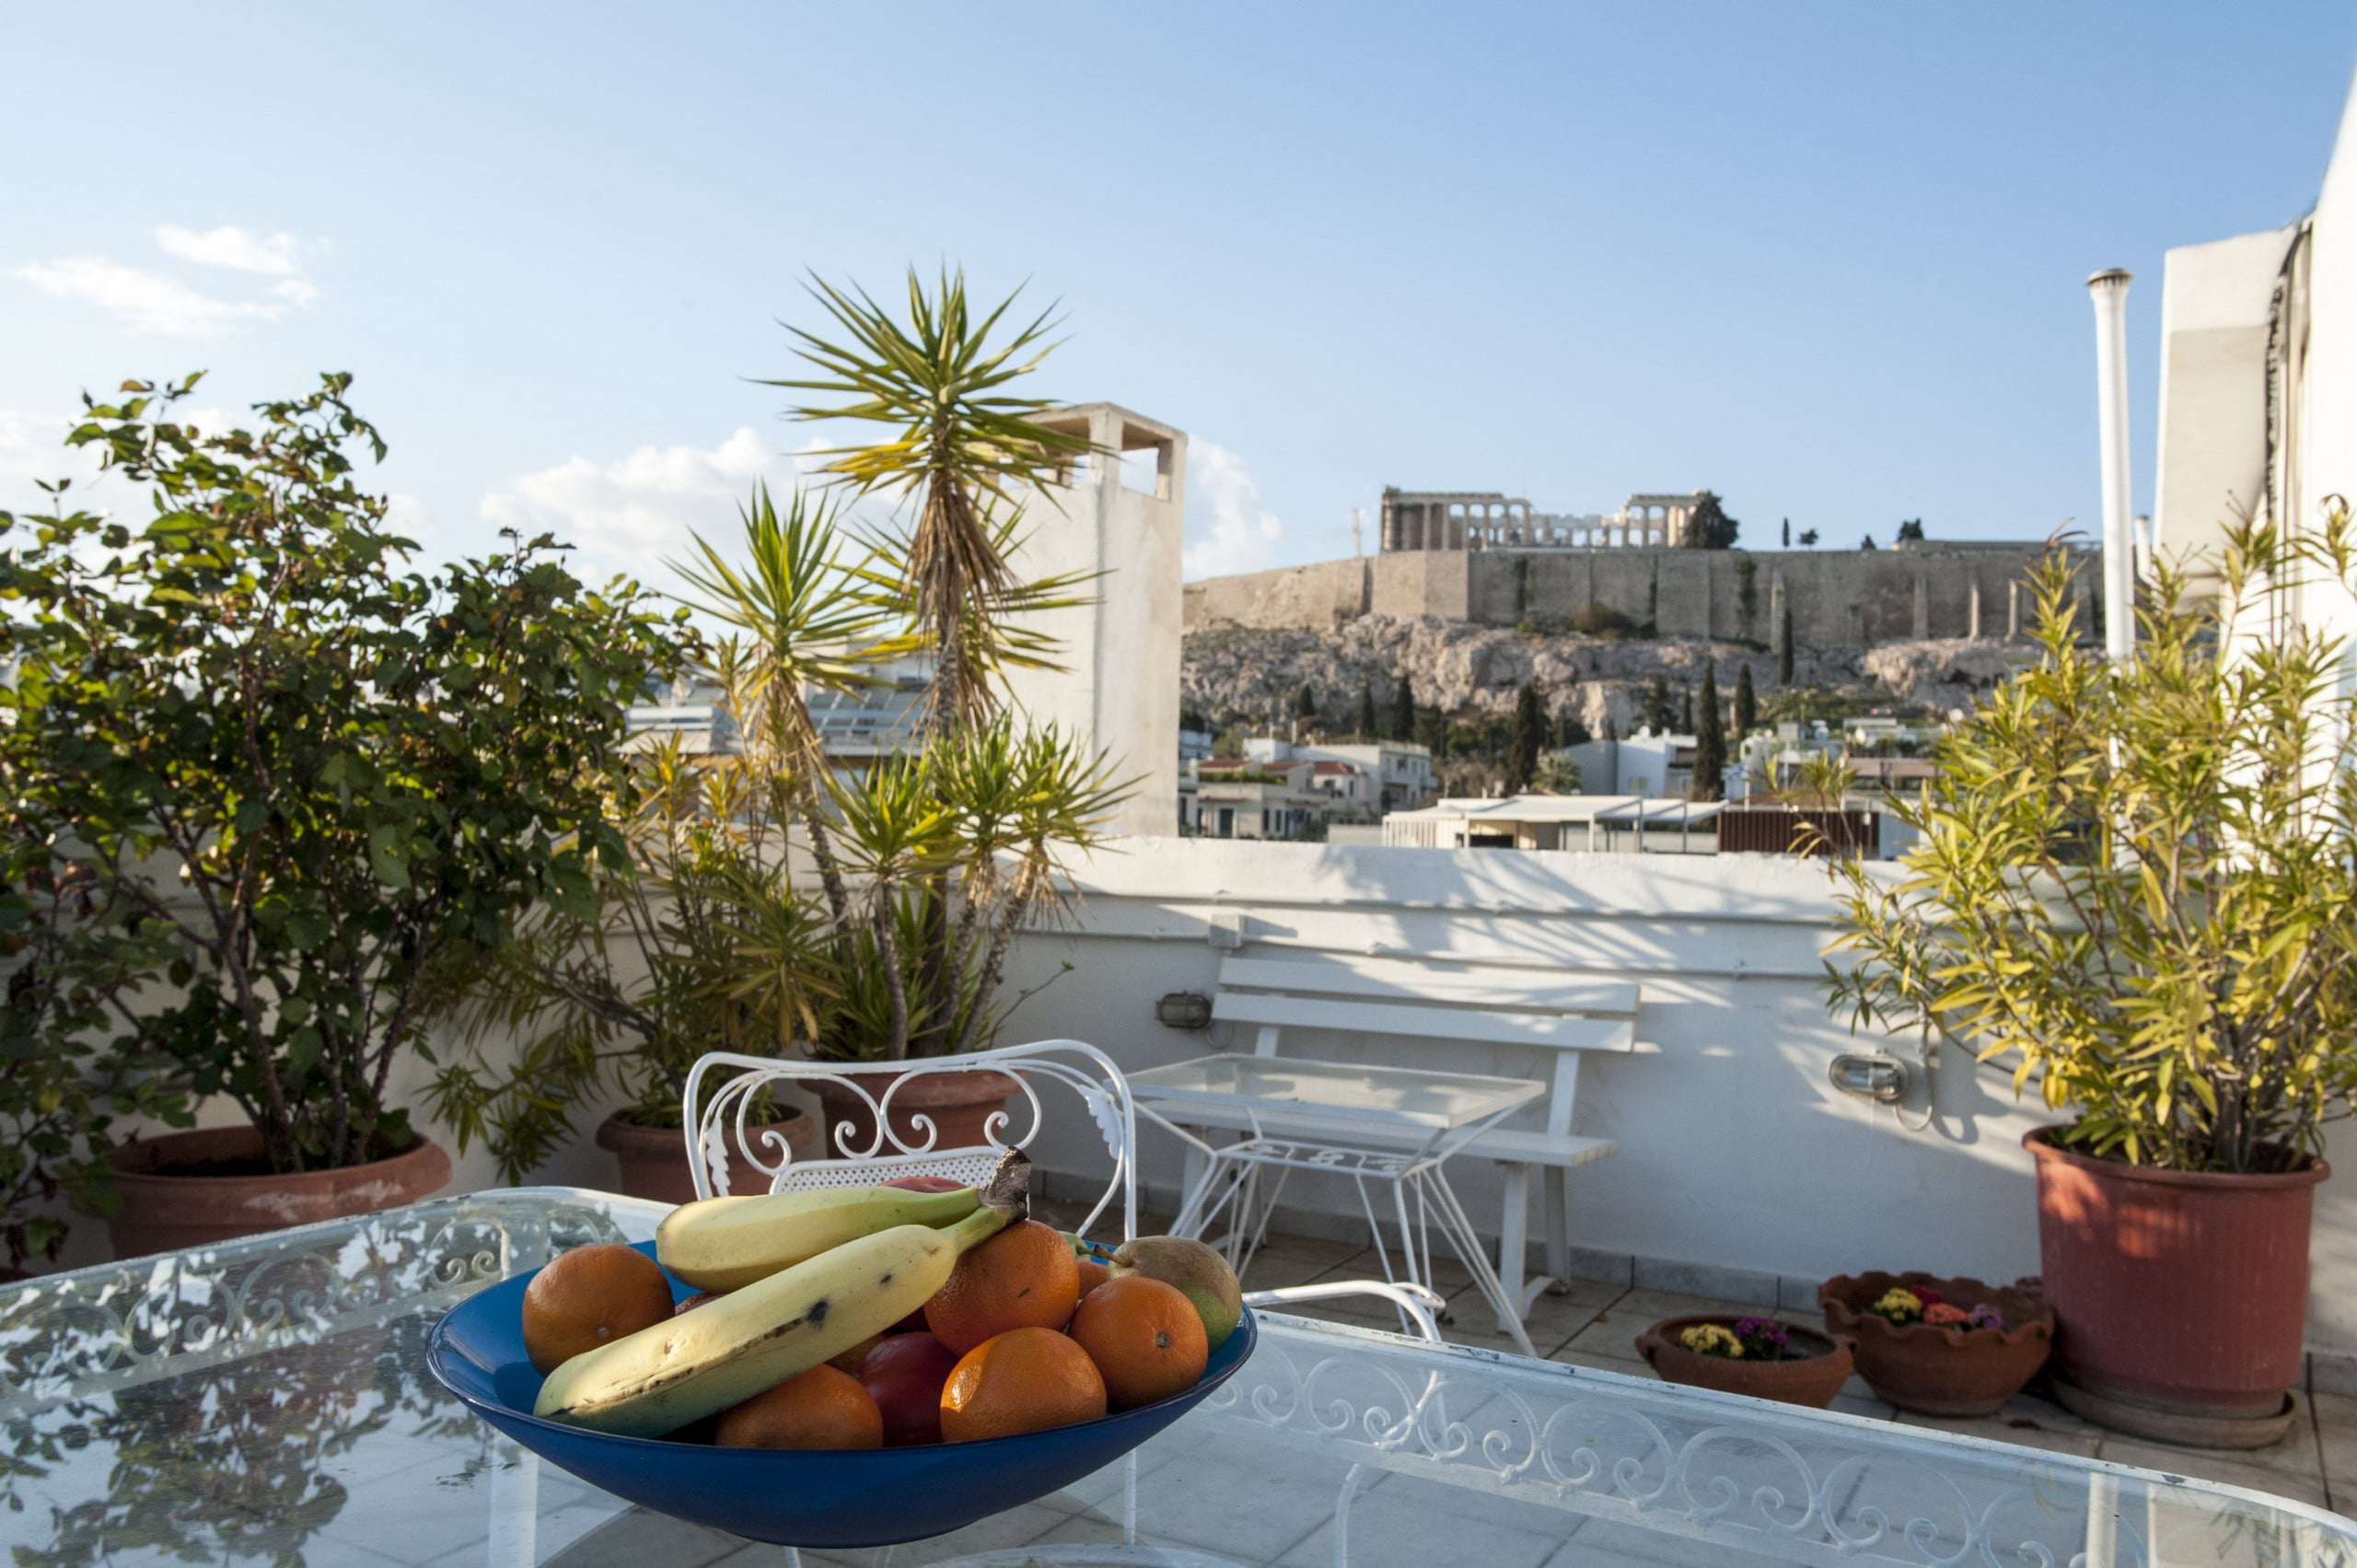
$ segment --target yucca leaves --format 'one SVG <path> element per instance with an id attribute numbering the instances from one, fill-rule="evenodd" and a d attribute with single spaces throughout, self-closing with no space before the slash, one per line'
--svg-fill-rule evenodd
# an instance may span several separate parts
<path id="1" fill-rule="evenodd" d="M 2212 562 L 2218 597 L 2197 601 L 2189 563 L 2161 563 L 2147 585 L 2136 661 L 2117 668 L 2077 642 L 2072 568 L 2057 552 L 2035 575 L 2037 661 L 1985 697 L 1941 745 L 1941 772 L 1919 801 L 1894 808 L 1923 835 L 1892 881 L 1857 864 L 1840 866 L 1846 927 L 1828 968 L 1829 996 L 1859 1027 L 1937 1031 L 1989 1060 L 2011 1059 L 2017 1091 L 2036 1082 L 2047 1105 L 2073 1117 L 2072 1141 L 2097 1155 L 2176 1168 L 2254 1171 L 2320 1148 L 2322 1124 L 2350 1114 L 2357 1079 L 2357 820 L 2346 646 L 2295 622 L 2293 595 L 2357 586 L 2357 529 L 2338 502 L 2320 530 L 2293 535 L 2271 524 L 2237 524 Z"/>
<path id="2" fill-rule="evenodd" d="M 842 400 L 797 405 L 790 412 L 796 420 L 851 420 L 892 425 L 897 434 L 870 445 L 828 449 L 824 470 L 857 496 L 882 492 L 914 506 L 915 518 L 898 564 L 900 585 L 935 665 L 929 709 L 934 723 L 953 727 L 981 724 L 994 708 L 988 667 L 971 649 L 971 631 L 1004 621 L 1018 587 L 1004 549 L 1008 526 L 993 522 L 993 510 L 1010 517 L 1019 510 L 1019 492 L 1047 488 L 1092 447 L 1086 436 L 1040 422 L 1054 404 L 1005 390 L 1051 353 L 1051 309 L 999 333 L 1021 290 L 979 315 L 970 307 L 963 274 L 944 269 L 930 294 L 913 268 L 908 273 L 905 323 L 856 287 L 847 291 L 813 277 L 808 289 L 840 331 L 835 340 L 789 327 L 815 376 L 764 383 Z"/>

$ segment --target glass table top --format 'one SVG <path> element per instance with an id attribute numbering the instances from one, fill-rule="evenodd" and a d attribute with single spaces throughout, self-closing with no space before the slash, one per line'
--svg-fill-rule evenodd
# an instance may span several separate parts
<path id="1" fill-rule="evenodd" d="M 0 1288 L 0 1535 L 17 1568 L 203 1562 L 296 1568 L 694 1568 L 803 1563 L 1119 1564 L 1138 1568 L 1365 1568 L 1440 1563 L 1522 1568 L 1724 1563 L 2357 1565 L 2357 1523 L 2295 1503 L 2080 1458 L 1821 1412 L 1799 1411 L 1604 1373 L 1269 1315 L 1254 1359 L 1211 1400 L 1121 1463 L 951 1535 L 882 1551 L 832 1554 L 754 1545 L 631 1507 L 494 1437 L 424 1373 L 424 1341 L 439 1315 L 477 1288 L 575 1244 L 649 1237 L 661 1207 L 570 1189 L 486 1193 Z"/>
<path id="2" fill-rule="evenodd" d="M 1211 1055 L 1127 1074 L 1134 1097 L 1143 1102 L 1232 1104 L 1248 1099 L 1313 1109 L 1322 1117 L 1451 1129 L 1486 1118 L 1543 1095 L 1546 1086 L 1534 1080 L 1448 1072 L 1247 1055 Z"/>

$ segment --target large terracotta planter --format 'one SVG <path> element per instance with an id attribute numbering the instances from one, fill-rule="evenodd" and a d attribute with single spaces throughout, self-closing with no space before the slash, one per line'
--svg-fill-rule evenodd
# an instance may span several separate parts
<path id="1" fill-rule="evenodd" d="M 596 1144 L 614 1154 L 620 1169 L 619 1190 L 627 1196 L 674 1204 L 691 1202 L 696 1196 L 682 1129 L 640 1126 L 618 1113 L 606 1119 L 596 1132 Z M 772 1132 L 784 1134 L 793 1161 L 810 1157 L 817 1152 L 819 1133 L 813 1119 L 796 1109 L 787 1107 L 788 1114 L 781 1121 L 746 1129 L 753 1146 L 772 1167 L 778 1163 L 776 1150 L 763 1142 L 764 1135 Z M 752 1159 L 731 1129 L 728 1156 L 729 1193 L 739 1196 L 767 1192 L 771 1175 Z"/>
<path id="2" fill-rule="evenodd" d="M 946 1150 L 988 1144 L 991 1120 L 1004 1111 L 1008 1098 L 1022 1091 L 1022 1082 L 1009 1074 L 983 1069 L 920 1074 L 904 1081 L 901 1072 L 856 1074 L 860 1091 L 821 1081 L 807 1086 L 820 1102 L 825 1123 L 821 1157 L 835 1158 L 873 1154 L 879 1157 L 924 1147 Z M 870 1151 L 877 1139 L 875 1111 L 868 1099 L 883 1102 L 888 1092 L 890 1137 Z M 1002 1135 L 1026 1131 L 1018 1127 L 1002 1127 Z M 920 1117 L 931 1123 L 931 1131 L 918 1125 Z"/>
<path id="3" fill-rule="evenodd" d="M 2054 1330 L 2054 1316 L 2045 1303 L 2022 1289 L 1990 1286 L 1976 1279 L 1874 1272 L 1832 1279 L 1820 1287 L 1818 1299 L 1829 1330 L 1852 1341 L 1856 1369 L 1880 1398 L 1898 1409 L 1941 1416 L 1980 1416 L 1995 1412 L 2036 1375 L 2049 1354 Z M 2003 1315 L 2006 1329 L 1893 1323 L 1869 1308 L 1891 1288 L 1934 1289 L 1947 1303 L 1967 1310 L 1985 1304 Z"/>
<path id="4" fill-rule="evenodd" d="M 1685 1329 L 1710 1322 L 1732 1329 L 1739 1318 L 1726 1315 L 1694 1315 L 1657 1321 L 1638 1337 L 1635 1347 L 1664 1380 L 1811 1408 L 1827 1408 L 1852 1371 L 1852 1350 L 1846 1340 L 1784 1324 L 1790 1347 L 1799 1354 L 1779 1361 L 1710 1356 L 1687 1350 L 1679 1341 Z"/>
<path id="5" fill-rule="evenodd" d="M 2280 1174 L 2228 1175 L 2147 1169 L 2086 1156 L 2054 1145 L 2055 1128 L 2041 1128 L 2023 1139 L 2036 1161 L 2044 1295 L 2058 1323 L 2052 1366 L 2059 1378 L 2107 1402 L 2212 1423 L 2275 1422 L 2287 1408 L 2286 1390 L 2300 1379 L 2314 1190 L 2330 1172 L 2322 1160 Z"/>
<path id="6" fill-rule="evenodd" d="M 262 1161 L 265 1146 L 260 1132 L 250 1126 L 172 1132 L 124 1144 L 109 1156 L 122 1205 L 107 1221 L 113 1254 L 121 1259 L 209 1244 L 287 1227 L 389 1209 L 422 1200 L 447 1185 L 452 1168 L 446 1152 L 423 1135 L 402 1153 L 360 1166 L 286 1174 L 229 1175 L 176 1174 L 187 1167 Z"/>

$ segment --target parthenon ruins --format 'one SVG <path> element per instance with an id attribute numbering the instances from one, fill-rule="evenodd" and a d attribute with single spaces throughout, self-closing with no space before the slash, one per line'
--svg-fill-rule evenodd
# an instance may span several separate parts
<path id="1" fill-rule="evenodd" d="M 1529 501 L 1495 493 L 1409 492 L 1387 486 L 1382 496 L 1380 547 L 1385 552 L 1675 547 L 1682 544 L 1689 521 L 1701 501 L 1701 494 L 1632 494 L 1614 515 L 1563 515 L 1533 513 Z"/>

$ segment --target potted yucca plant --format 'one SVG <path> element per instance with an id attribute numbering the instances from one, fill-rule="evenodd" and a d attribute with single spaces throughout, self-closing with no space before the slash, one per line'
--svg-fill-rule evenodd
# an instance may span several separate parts
<path id="1" fill-rule="evenodd" d="M 2280 1434 L 2301 1368 L 2310 1221 L 2327 1123 L 2351 1115 L 2357 1066 L 2357 710 L 2342 679 L 2346 648 L 2299 621 L 2300 597 L 2357 587 L 2357 540 L 2344 502 L 2313 533 L 2243 521 L 2205 563 L 2155 563 L 2145 586 L 2135 658 L 2115 666 L 2078 641 L 2069 565 L 2055 552 L 2037 573 L 2036 662 L 1980 700 L 1938 747 L 1939 772 L 1918 799 L 1891 808 L 1922 835 L 1893 881 L 1842 864 L 1845 932 L 1827 970 L 1830 997 L 1860 1027 L 1928 1033 L 2012 1068 L 2016 1091 L 2038 1093 L 2057 1120 L 2026 1139 L 2037 1168 L 2045 1297 L 2058 1321 L 2051 1372 L 2063 1401 L 2117 1426 L 2212 1445 L 2258 1445 Z"/>

